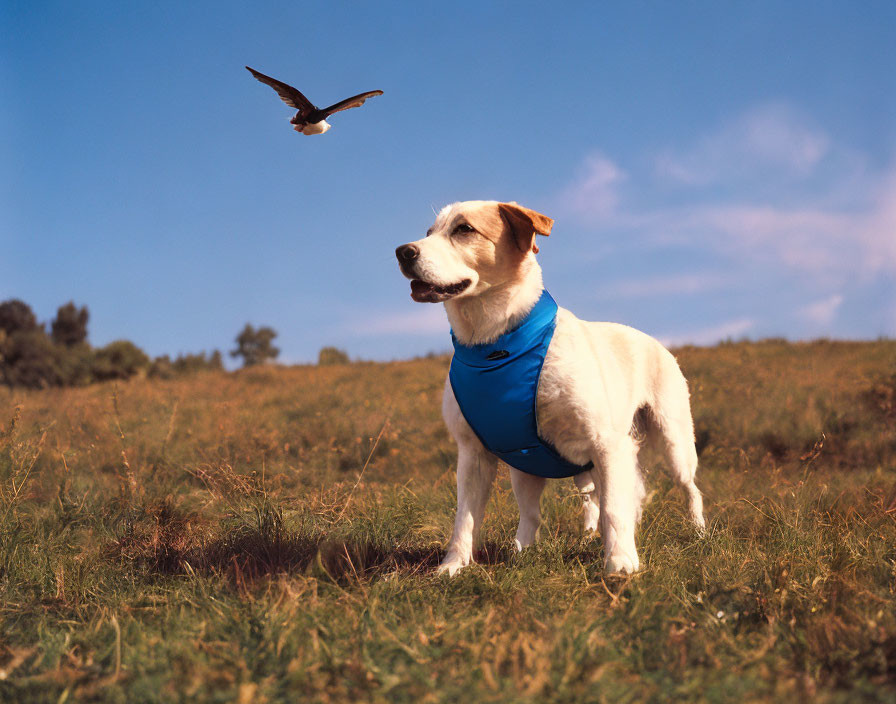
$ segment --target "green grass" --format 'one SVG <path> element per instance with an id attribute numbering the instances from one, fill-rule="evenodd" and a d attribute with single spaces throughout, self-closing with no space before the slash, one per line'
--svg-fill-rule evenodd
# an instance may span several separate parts
<path id="1" fill-rule="evenodd" d="M 896 342 L 789 344 L 771 341 L 676 351 L 691 386 L 701 459 L 698 481 L 706 496 L 708 535 L 698 539 L 686 520 L 683 498 L 652 455 L 645 458 L 649 495 L 638 537 L 643 571 L 631 578 L 603 576 L 601 542 L 580 533 L 581 511 L 570 481 L 549 483 L 540 545 L 519 555 L 511 550 L 517 515 L 508 479 L 502 475 L 490 502 L 476 563 L 451 580 L 433 575 L 453 524 L 455 451 L 438 415 L 447 360 L 266 369 L 43 392 L 0 391 L 0 701 L 240 701 L 538 701 L 756 701 L 761 700 L 896 701 Z"/>

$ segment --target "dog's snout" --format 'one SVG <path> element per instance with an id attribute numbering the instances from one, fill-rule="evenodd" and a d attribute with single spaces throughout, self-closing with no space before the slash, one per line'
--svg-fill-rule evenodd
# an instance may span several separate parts
<path id="1" fill-rule="evenodd" d="M 417 259 L 419 257 L 420 251 L 418 246 L 414 244 L 406 244 L 396 248 L 396 254 L 397 258 L 400 263 L 410 262 Z"/>

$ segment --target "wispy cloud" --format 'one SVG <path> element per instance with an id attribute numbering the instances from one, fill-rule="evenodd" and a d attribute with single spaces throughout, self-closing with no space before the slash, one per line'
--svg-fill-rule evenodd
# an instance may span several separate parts
<path id="1" fill-rule="evenodd" d="M 767 204 L 719 204 L 699 202 L 650 214 L 649 218 L 634 219 L 637 228 L 650 222 L 655 228 L 653 232 L 643 232 L 646 238 L 658 241 L 701 242 L 711 249 L 734 253 L 757 260 L 774 262 L 795 272 L 841 277 L 867 277 L 882 273 L 896 273 L 896 170 L 877 176 L 869 191 L 856 195 L 851 207 L 836 210 L 826 205 L 824 194 L 817 195 L 815 204 L 791 207 Z"/>
<path id="2" fill-rule="evenodd" d="M 625 264 L 617 279 L 600 287 L 598 295 L 606 297 L 671 297 L 711 291 L 718 301 L 751 299 L 753 308 L 744 317 L 685 333 L 670 331 L 666 338 L 674 343 L 691 342 L 704 343 L 757 330 L 779 330 L 785 334 L 833 334 L 841 306 L 867 300 L 869 316 L 880 320 L 896 319 L 896 301 L 870 294 L 883 278 L 896 276 L 896 162 L 885 168 L 869 166 L 877 161 L 838 143 L 798 110 L 783 103 L 756 107 L 684 145 L 674 145 L 644 160 L 654 168 L 639 168 L 637 160 L 621 165 L 597 151 L 584 159 L 574 180 L 560 191 L 558 218 L 567 217 L 602 241 L 613 242 L 642 257 Z M 664 269 L 655 259 L 677 251 Z M 723 268 L 706 275 L 706 260 Z M 642 266 L 650 258 L 652 274 L 645 277 Z"/>
<path id="3" fill-rule="evenodd" d="M 830 324 L 841 305 L 844 299 L 843 295 L 838 293 L 805 306 L 800 311 L 803 316 L 811 323 L 824 326 Z"/>
<path id="4" fill-rule="evenodd" d="M 579 173 L 561 193 L 557 199 L 560 208 L 592 221 L 605 218 L 615 211 L 619 198 L 618 188 L 620 183 L 625 180 L 626 174 L 611 160 L 599 152 L 593 152 L 585 158 Z"/>
<path id="5" fill-rule="evenodd" d="M 698 139 L 695 143 L 684 149 L 666 149 L 655 158 L 656 173 L 671 181 L 688 185 L 706 184 L 722 179 L 739 179 L 751 172 L 772 168 L 799 175 L 807 175 L 829 152 L 830 139 L 822 130 L 813 126 L 793 108 L 784 104 L 768 104 L 757 107 L 731 122 Z"/>

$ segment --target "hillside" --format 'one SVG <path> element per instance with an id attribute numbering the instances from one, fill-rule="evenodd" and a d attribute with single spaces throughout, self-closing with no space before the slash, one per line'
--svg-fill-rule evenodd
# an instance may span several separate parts
<path id="1" fill-rule="evenodd" d="M 192 376 L 40 391 L 0 390 L 0 701 L 291 701 L 387 700 L 392 701 L 640 701 L 646 699 L 737 701 L 813 696 L 836 702 L 896 696 L 896 342 L 765 342 L 675 350 L 691 387 L 709 532 L 702 540 L 689 529 L 681 496 L 650 453 L 643 458 L 649 494 L 638 538 L 644 570 L 632 578 L 602 576 L 600 541 L 580 535 L 580 510 L 570 480 L 548 485 L 541 545 L 519 556 L 511 551 L 517 511 L 505 472 L 489 503 L 477 565 L 450 581 L 432 574 L 453 523 L 455 450 L 439 416 L 447 359 L 198 373 Z"/>

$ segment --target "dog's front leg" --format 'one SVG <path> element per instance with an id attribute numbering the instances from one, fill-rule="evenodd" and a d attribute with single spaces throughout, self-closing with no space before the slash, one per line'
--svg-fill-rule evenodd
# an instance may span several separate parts
<path id="1" fill-rule="evenodd" d="M 611 573 L 634 573 L 640 568 L 635 541 L 635 532 L 641 513 L 641 507 L 645 492 L 637 464 L 637 447 L 629 436 L 615 438 L 598 449 L 595 460 L 600 480 L 600 525 L 605 554 L 605 570 Z"/>
<path id="2" fill-rule="evenodd" d="M 477 540 L 482 523 L 485 508 L 496 473 L 497 458 L 477 443 L 459 443 L 458 452 L 457 483 L 457 494 L 458 504 L 453 534 L 444 559 L 438 569 L 439 574 L 446 572 L 451 576 L 471 562 L 474 544 Z"/>

